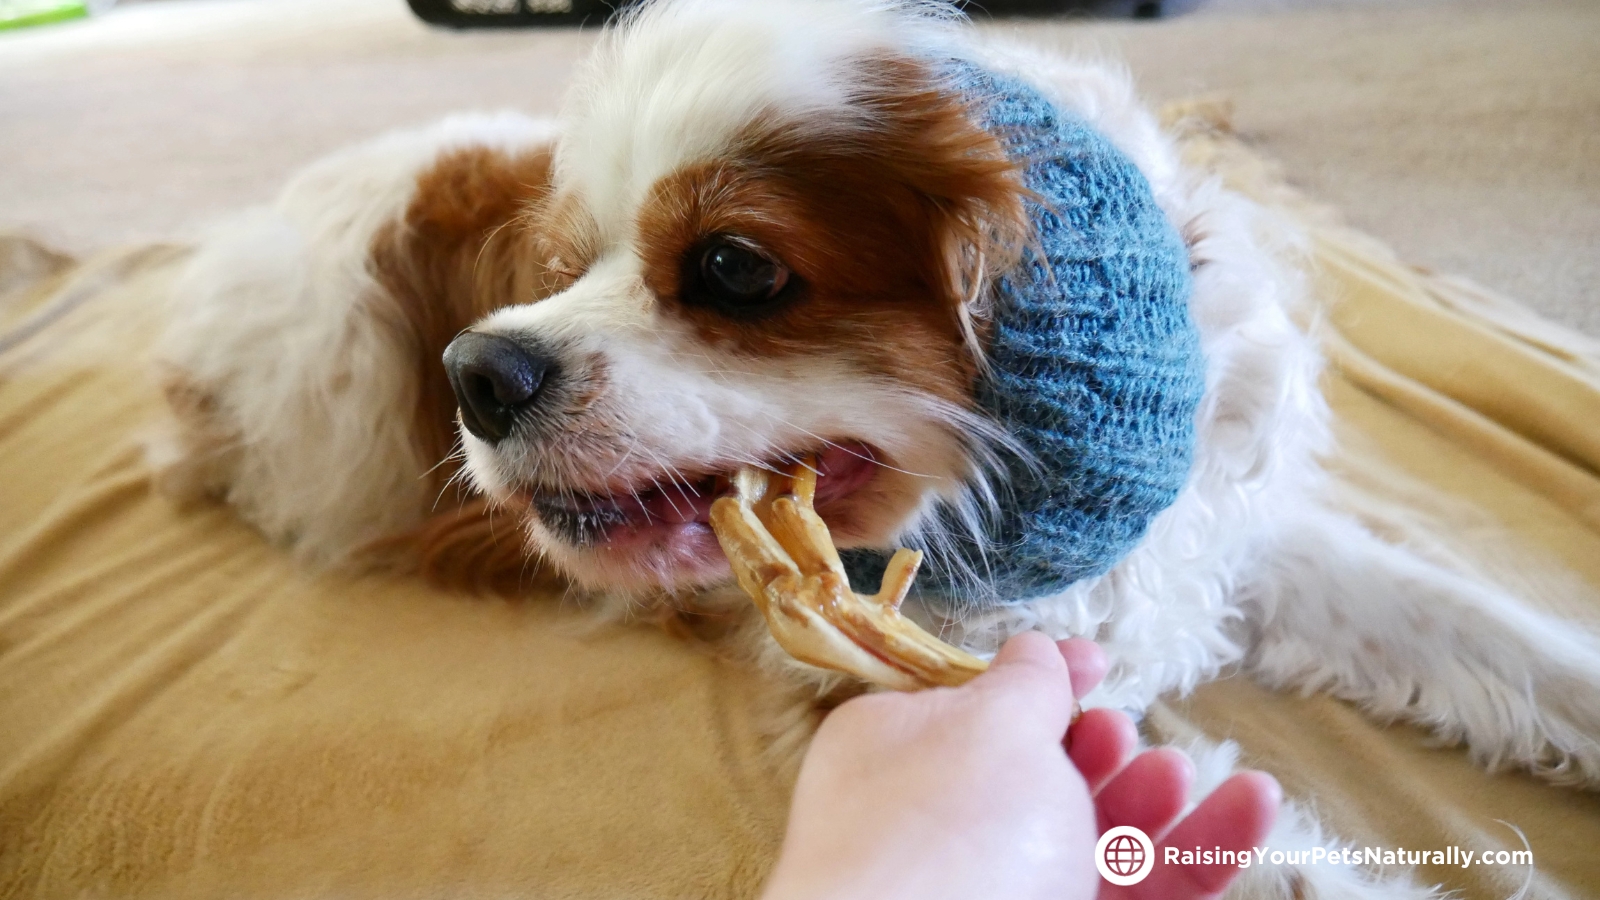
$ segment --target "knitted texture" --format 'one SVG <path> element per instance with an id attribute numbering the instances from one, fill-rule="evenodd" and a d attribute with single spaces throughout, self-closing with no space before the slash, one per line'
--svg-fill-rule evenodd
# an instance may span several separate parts
<path id="1" fill-rule="evenodd" d="M 964 63 L 953 68 L 956 82 L 986 126 L 1000 137 L 1039 200 L 1028 205 L 1036 248 L 995 285 L 988 359 L 991 368 L 974 392 L 980 408 L 1026 448 L 1032 459 L 1008 458 L 998 480 L 999 508 L 987 521 L 985 541 L 975 541 L 950 509 L 941 510 L 936 530 L 949 538 L 931 542 L 917 591 L 959 609 L 1021 602 L 1059 592 L 1079 580 L 1104 573 L 1136 547 L 1156 515 L 1173 503 L 1188 478 L 1193 454 L 1195 413 L 1204 389 L 1204 367 L 1197 333 L 1187 312 L 1191 285 L 1187 248 L 1156 202 L 1144 174 L 1103 136 L 1020 81 L 991 74 Z M 851 552 L 846 561 L 857 590 L 876 589 L 886 557 L 876 552 Z"/>

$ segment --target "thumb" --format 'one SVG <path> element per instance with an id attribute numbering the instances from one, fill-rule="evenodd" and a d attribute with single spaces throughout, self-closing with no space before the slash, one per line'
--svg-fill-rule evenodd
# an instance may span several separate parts
<path id="1" fill-rule="evenodd" d="M 1039 667 L 1058 677 L 1067 673 L 1066 664 L 1054 642 L 1039 631 L 1027 631 L 1015 635 L 1004 644 L 991 663 L 991 668 Z"/>
<path id="2" fill-rule="evenodd" d="M 1070 674 L 1061 653 L 1054 642 L 1040 632 L 1024 632 L 1010 638 L 994 658 L 987 671 L 971 682 L 973 688 L 1023 706 L 1029 719 L 1049 728 L 1056 735 L 1064 734 L 1074 712 L 1075 704 Z"/>

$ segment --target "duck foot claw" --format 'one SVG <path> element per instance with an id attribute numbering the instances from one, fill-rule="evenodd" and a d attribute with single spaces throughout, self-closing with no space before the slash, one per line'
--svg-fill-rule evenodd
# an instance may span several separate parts
<path id="1" fill-rule="evenodd" d="M 775 639 L 792 657 L 812 665 L 840 671 L 887 688 L 905 690 L 961 685 L 986 669 L 987 663 L 934 637 L 900 613 L 899 607 L 911 586 L 923 554 L 902 548 L 891 558 L 879 593 L 864 596 L 853 592 L 827 526 L 813 508 L 816 477 L 814 465 L 803 461 L 779 476 L 746 467 L 734 478 L 734 495 L 716 500 L 711 509 L 711 524 L 739 582 L 763 614 Z"/>

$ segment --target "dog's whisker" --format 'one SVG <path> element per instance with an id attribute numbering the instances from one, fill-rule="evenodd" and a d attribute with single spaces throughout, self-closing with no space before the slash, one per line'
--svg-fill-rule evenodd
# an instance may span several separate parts
<path id="1" fill-rule="evenodd" d="M 662 486 L 658 478 L 652 477 L 651 481 L 655 488 L 657 493 L 673 508 L 675 514 L 681 517 L 683 513 L 672 500 L 665 490 Z"/>
<path id="2" fill-rule="evenodd" d="M 443 466 L 450 462 L 464 459 L 464 449 L 461 445 L 458 438 L 455 446 L 457 448 L 448 453 L 432 466 L 423 473 L 420 477 L 425 478 L 432 475 Z"/>
<path id="3" fill-rule="evenodd" d="M 505 228 L 513 223 L 517 219 L 513 218 L 502 223 L 489 232 L 479 249 L 473 264 L 472 273 L 475 279 L 483 256 L 497 235 Z"/>
<path id="4" fill-rule="evenodd" d="M 607 473 L 604 480 L 609 481 L 632 457 L 635 451 L 635 445 L 630 445 Z"/>
<path id="5" fill-rule="evenodd" d="M 820 442 L 825 446 L 840 450 L 863 461 L 891 471 L 922 479 L 934 479 L 938 476 L 912 471 L 886 463 L 871 456 L 855 450 L 848 446 L 823 437 L 783 419 L 779 418 L 778 423 L 786 427 L 791 428 Z"/>

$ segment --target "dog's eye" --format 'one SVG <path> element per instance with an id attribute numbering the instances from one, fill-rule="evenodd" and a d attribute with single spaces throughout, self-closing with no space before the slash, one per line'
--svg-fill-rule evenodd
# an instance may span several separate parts
<path id="1" fill-rule="evenodd" d="M 697 261 L 697 281 L 688 299 L 701 302 L 730 315 L 752 315 L 767 311 L 780 300 L 792 277 L 788 269 L 760 251 L 726 238 L 715 238 L 703 246 Z"/>

